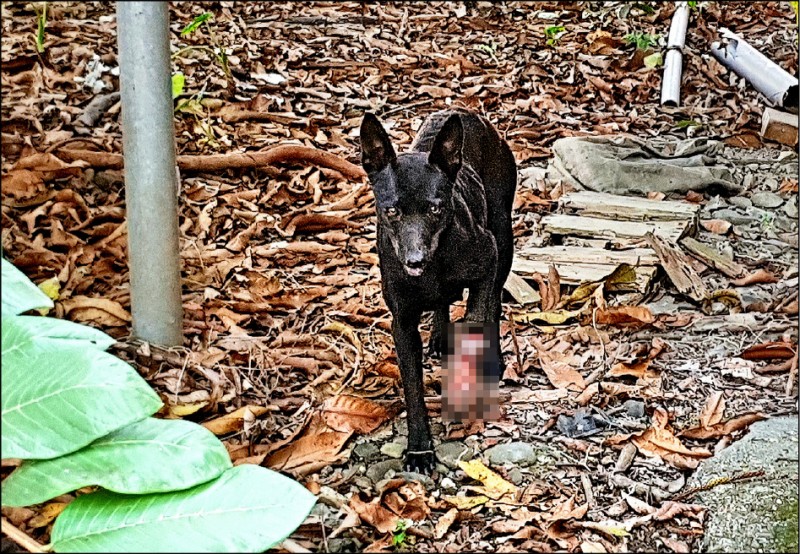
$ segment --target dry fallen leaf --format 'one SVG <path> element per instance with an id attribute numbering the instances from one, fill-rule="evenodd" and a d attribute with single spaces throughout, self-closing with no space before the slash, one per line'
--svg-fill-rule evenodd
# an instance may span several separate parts
<path id="1" fill-rule="evenodd" d="M 765 269 L 759 269 L 754 272 L 737 279 L 731 280 L 731 284 L 735 286 L 746 286 L 754 284 L 765 284 L 776 283 L 780 280 L 773 274 Z"/>
<path id="2" fill-rule="evenodd" d="M 784 360 L 793 358 L 797 352 L 796 346 L 791 343 L 779 341 L 777 342 L 767 342 L 752 346 L 747 348 L 738 355 L 738 357 L 747 360 L 767 360 L 782 359 Z"/>
<path id="3" fill-rule="evenodd" d="M 725 400 L 721 391 L 714 391 L 709 397 L 699 417 L 701 427 L 710 427 L 722 421 L 725 407 Z"/>
<path id="4" fill-rule="evenodd" d="M 754 422 L 766 419 L 765 415 L 761 413 L 750 413 L 736 417 L 724 422 L 719 422 L 709 425 L 702 425 L 698 427 L 686 430 L 679 433 L 680 436 L 692 439 L 708 439 L 722 437 L 749 427 Z"/>
<path id="5" fill-rule="evenodd" d="M 324 431 L 322 432 L 306 434 L 290 443 L 285 447 L 273 453 L 265 459 L 264 464 L 269 467 L 281 471 L 293 470 L 300 474 L 326 466 L 339 461 L 342 457 L 339 453 L 353 432 Z"/>
<path id="6" fill-rule="evenodd" d="M 479 488 L 482 494 L 496 500 L 507 495 L 514 495 L 517 491 L 517 487 L 504 479 L 499 475 L 487 467 L 479 460 L 472 460 L 468 461 L 459 461 L 459 465 L 464 472 L 470 477 L 483 483 L 483 487 Z M 472 490 L 479 490 L 478 486 Z"/>
<path id="7" fill-rule="evenodd" d="M 458 515 L 458 508 L 452 508 L 438 519 L 434 528 L 434 538 L 438 540 L 444 537 L 447 532 L 455 521 Z"/>
<path id="8" fill-rule="evenodd" d="M 608 324 L 613 325 L 633 323 L 643 323 L 647 324 L 655 322 L 655 318 L 649 308 L 645 306 L 615 306 L 602 309 L 598 309 L 596 313 L 596 322 L 599 324 Z"/>
<path id="9" fill-rule="evenodd" d="M 321 407 L 321 411 L 327 424 L 332 428 L 338 431 L 349 432 L 355 432 L 363 434 L 372 432 L 392 416 L 389 410 L 381 405 L 361 397 L 346 395 L 339 395 L 326 400 Z"/>
<path id="10" fill-rule="evenodd" d="M 712 455 L 708 450 L 701 448 L 690 449 L 683 445 L 673 433 L 668 423 L 668 415 L 665 409 L 658 407 L 654 413 L 651 427 L 642 433 L 632 437 L 633 442 L 642 454 L 649 457 L 659 457 L 674 467 L 681 469 L 693 469 L 698 465 L 700 458 L 706 458 Z"/>
<path id="11" fill-rule="evenodd" d="M 583 391 L 586 387 L 584 379 L 574 368 L 565 362 L 554 360 L 553 355 L 539 350 L 539 359 L 540 365 L 545 374 L 552 385 L 559 389 L 567 389 L 578 392 Z"/>
<path id="12" fill-rule="evenodd" d="M 59 302 L 65 313 L 72 320 L 79 323 L 87 323 L 89 322 L 104 326 L 112 327 L 123 326 L 131 322 L 131 315 L 122 306 L 119 302 L 104 298 L 91 298 L 84 296 L 76 296 Z"/>
<path id="13" fill-rule="evenodd" d="M 266 407 L 254 405 L 249 405 L 240 408 L 235 411 L 209 421 L 203 423 L 202 425 L 216 435 L 223 435 L 241 430 L 247 421 L 251 421 L 269 411 Z"/>
<path id="14" fill-rule="evenodd" d="M 701 220 L 700 223 L 705 230 L 715 234 L 726 235 L 728 234 L 732 227 L 731 223 L 727 221 L 719 219 L 710 219 L 708 220 Z"/>

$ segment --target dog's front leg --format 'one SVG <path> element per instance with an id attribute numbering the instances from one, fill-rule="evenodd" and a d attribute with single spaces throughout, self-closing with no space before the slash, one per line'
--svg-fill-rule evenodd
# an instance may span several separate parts
<path id="1" fill-rule="evenodd" d="M 393 332 L 404 389 L 407 413 L 408 435 L 408 446 L 404 465 L 406 470 L 427 473 L 433 470 L 435 461 L 432 440 L 424 400 L 422 361 L 422 343 L 419 331 L 420 314 L 401 311 L 393 317 Z"/>

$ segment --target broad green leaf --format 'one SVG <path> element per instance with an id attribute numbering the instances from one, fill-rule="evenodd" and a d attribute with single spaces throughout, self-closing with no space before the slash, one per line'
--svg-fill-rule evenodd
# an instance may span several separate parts
<path id="1" fill-rule="evenodd" d="M 663 65 L 663 58 L 661 52 L 657 52 L 647 56 L 643 58 L 644 65 L 648 68 L 655 68 Z"/>
<path id="2" fill-rule="evenodd" d="M 2 303 L 1 312 L 3 316 L 10 315 L 17 315 L 33 309 L 44 308 L 50 308 L 54 306 L 53 301 L 12 264 L 6 260 L 2 258 Z"/>
<path id="3" fill-rule="evenodd" d="M 114 492 L 129 494 L 146 494 L 183 490 L 214 479 L 231 467 L 230 457 L 224 445 L 209 431 L 202 426 L 188 421 L 147 418 L 106 435 L 81 450 L 50 460 L 26 461 L 2 482 L 2 504 L 8 506 L 25 506 L 40 503 L 70 491 L 96 484 Z"/>
<path id="4" fill-rule="evenodd" d="M 117 341 L 103 332 L 92 327 L 65 320 L 55 318 L 31 316 L 2 317 L 2 353 L 4 357 L 7 350 L 32 349 L 39 351 L 58 351 L 63 348 L 72 346 L 102 350 L 106 350 Z"/>
<path id="5" fill-rule="evenodd" d="M 172 91 L 172 98 L 174 99 L 180 96 L 183 92 L 185 84 L 185 77 L 183 73 L 179 72 L 172 75 L 171 83 Z"/>
<path id="6" fill-rule="evenodd" d="M 213 14 L 206 12 L 197 17 L 181 31 L 181 36 L 185 36 L 193 32 L 198 28 L 205 22 L 211 18 Z"/>
<path id="7" fill-rule="evenodd" d="M 0 403 L 2 407 L 2 443 L 0 449 L 2 458 L 47 459 L 70 453 L 113 431 L 153 414 L 162 404 L 158 396 L 132 367 L 115 356 L 93 348 L 73 346 L 46 351 L 24 341 L 25 334 L 15 334 L 4 326 L 2 332 L 2 349 L 3 353 Z"/>
<path id="8" fill-rule="evenodd" d="M 274 471 L 254 465 L 241 465 L 227 471 L 214 481 L 183 491 L 155 495 L 125 496 L 103 490 L 79 497 L 68 506 L 55 522 L 51 537 L 52 549 L 61 552 L 262 552 L 280 543 L 302 523 L 317 499 L 300 484 Z"/>

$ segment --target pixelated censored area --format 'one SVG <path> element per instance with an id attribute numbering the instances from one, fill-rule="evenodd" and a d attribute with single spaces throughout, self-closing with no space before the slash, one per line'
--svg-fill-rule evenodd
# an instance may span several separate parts
<path id="1" fill-rule="evenodd" d="M 497 332 L 497 324 L 491 324 L 468 322 L 458 322 L 448 326 L 448 332 L 446 342 L 446 353 L 442 365 L 442 420 L 449 422 L 481 420 L 496 420 L 500 418 L 499 401 L 499 383 L 501 372 L 499 346 L 496 342 Z"/>

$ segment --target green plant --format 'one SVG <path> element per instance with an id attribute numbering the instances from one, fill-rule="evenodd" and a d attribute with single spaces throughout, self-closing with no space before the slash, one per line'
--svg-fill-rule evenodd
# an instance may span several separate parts
<path id="1" fill-rule="evenodd" d="M 703 124 L 694 120 L 680 120 L 676 123 L 676 127 L 680 129 L 684 129 L 690 127 L 699 127 Z"/>
<path id="2" fill-rule="evenodd" d="M 565 27 L 561 25 L 554 25 L 547 27 L 544 31 L 546 39 L 547 37 L 546 44 L 549 46 L 554 46 L 560 39 L 566 31 Z"/>
<path id="3" fill-rule="evenodd" d="M 660 35 L 653 35 L 640 32 L 628 33 L 624 38 L 625 44 L 635 44 L 638 50 L 647 50 L 652 47 L 657 46 L 660 39 Z"/>
<path id="4" fill-rule="evenodd" d="M 9 262 L 2 259 L 2 373 L 0 401 L 2 408 L 2 458 L 23 458 L 23 463 L 2 482 L 2 505 L 23 506 L 44 502 L 67 492 L 86 487 L 100 487 L 97 491 L 78 495 L 56 519 L 48 548 L 58 552 L 156 551 L 263 551 L 281 542 L 306 518 L 316 498 L 295 481 L 263 467 L 246 465 L 233 468 L 224 445 L 209 431 L 193 422 L 150 418 L 162 405 L 160 398 L 130 365 L 105 351 L 116 341 L 99 330 L 65 320 L 20 314 L 53 306 L 52 300 Z"/>
<path id="5" fill-rule="evenodd" d="M 36 9 L 37 28 L 37 32 L 35 36 L 35 41 L 37 53 L 42 54 L 45 50 L 44 44 L 46 24 L 47 24 L 47 2 L 42 2 L 40 8 L 37 4 L 33 4 L 35 11 Z"/>
<path id="6" fill-rule="evenodd" d="M 210 52 L 219 65 L 229 82 L 232 82 L 233 78 L 230 70 L 229 61 L 225 48 L 221 46 L 210 23 L 213 19 L 213 14 L 206 12 L 193 19 L 181 32 L 181 37 L 189 36 L 205 24 L 206 29 L 208 29 L 210 41 L 213 47 L 203 46 L 188 46 L 183 48 L 172 54 L 173 59 L 191 50 L 197 50 Z"/>
<path id="7" fill-rule="evenodd" d="M 403 519 L 399 519 L 396 524 L 396 527 L 392 534 L 392 545 L 396 548 L 401 548 L 404 546 L 407 539 L 407 534 L 408 522 Z"/>
<path id="8" fill-rule="evenodd" d="M 497 51 L 497 45 L 493 43 L 491 44 L 481 44 L 474 47 L 474 49 L 485 53 L 489 55 L 495 63 L 500 63 L 496 55 Z"/>

